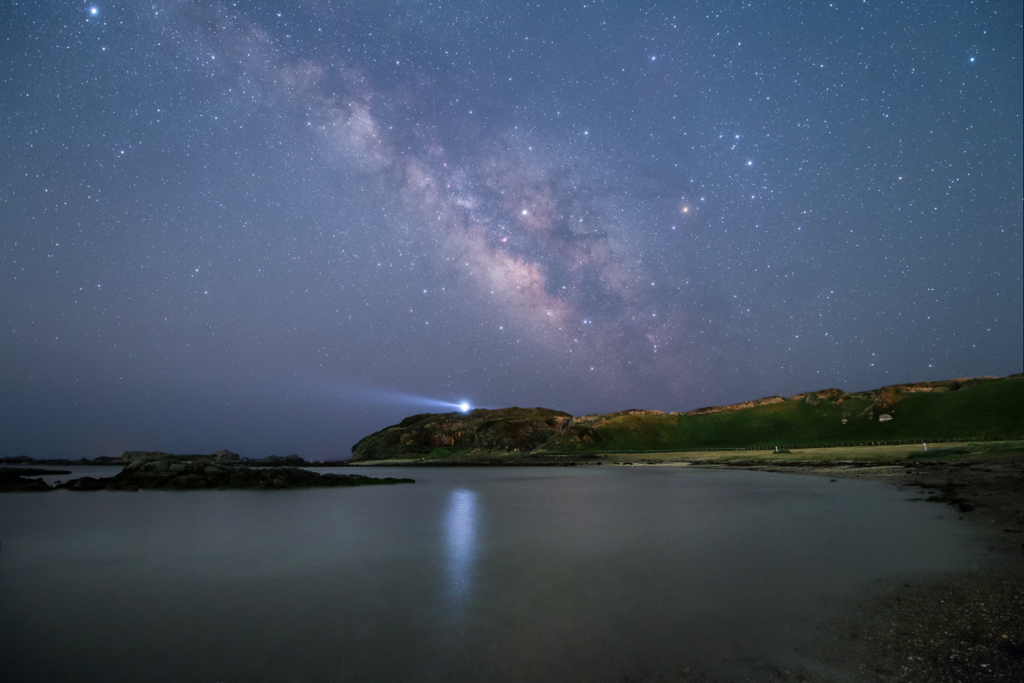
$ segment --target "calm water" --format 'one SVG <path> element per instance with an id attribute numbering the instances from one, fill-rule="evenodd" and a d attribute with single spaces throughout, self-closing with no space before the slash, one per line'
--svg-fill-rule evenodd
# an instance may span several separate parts
<path id="1" fill-rule="evenodd" d="M 942 505 L 906 502 L 910 494 L 881 483 L 762 473 L 589 467 L 581 468 L 364 469 L 371 476 L 412 476 L 415 485 L 291 491 L 0 494 L 0 667 L 5 681 L 562 681 L 672 680 L 684 669 L 737 673 L 748 658 L 789 652 L 808 637 L 817 621 L 878 580 L 976 567 L 983 550 L 976 532 Z"/>

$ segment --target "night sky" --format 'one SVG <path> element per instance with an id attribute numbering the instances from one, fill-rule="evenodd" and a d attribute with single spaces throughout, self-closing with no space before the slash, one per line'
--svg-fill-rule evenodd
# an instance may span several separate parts
<path id="1" fill-rule="evenodd" d="M 478 407 L 545 406 L 578 415 L 635 408 L 673 411 L 829 387 L 855 391 L 893 383 L 1021 372 L 1024 341 L 1022 10 L 1019 2 L 727 2 L 524 2 L 491 0 L 250 2 L 5 2 L 0 10 L 0 456 L 92 457 L 136 449 L 205 454 L 223 448 L 251 457 L 296 453 L 311 459 L 346 458 L 355 440 L 413 413 L 451 411 L 463 399 Z"/>

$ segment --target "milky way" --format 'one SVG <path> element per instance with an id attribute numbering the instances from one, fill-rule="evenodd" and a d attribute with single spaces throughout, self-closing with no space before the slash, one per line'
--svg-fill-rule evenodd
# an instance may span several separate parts
<path id="1" fill-rule="evenodd" d="M 856 390 L 902 381 L 1020 372 L 1022 352 L 1022 19 L 1013 3 L 944 4 L 696 3 L 491 3 L 483 2 L 222 3 L 158 2 L 144 6 L 67 2 L 4 9 L 1 191 L 3 424 L 9 455 L 114 454 L 127 449 L 344 457 L 355 440 L 426 406 L 470 402 L 476 406 L 543 405 L 579 414 L 639 407 L 670 411 L 832 386 Z"/>

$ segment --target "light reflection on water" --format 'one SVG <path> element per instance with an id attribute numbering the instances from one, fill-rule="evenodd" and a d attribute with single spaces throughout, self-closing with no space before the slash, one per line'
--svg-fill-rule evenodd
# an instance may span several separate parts
<path id="1" fill-rule="evenodd" d="M 909 494 L 886 484 L 745 472 L 588 468 L 421 468 L 397 470 L 352 467 L 343 473 L 413 477 L 415 485 L 283 491 L 105 492 L 0 495 L 0 666 L 4 683 L 69 680 L 364 682 L 414 681 L 574 682 L 680 680 L 683 671 L 705 671 L 727 680 L 758 680 L 733 674 L 760 651 L 792 652 L 800 629 L 808 630 L 829 607 L 888 578 L 970 569 L 985 552 L 981 536 L 942 505 L 906 502 Z"/>
<path id="2" fill-rule="evenodd" d="M 465 489 L 458 489 L 451 492 L 448 500 L 445 518 L 445 530 L 447 554 L 447 571 L 449 594 L 454 601 L 459 602 L 471 591 L 476 552 L 477 502 L 475 493 Z"/>

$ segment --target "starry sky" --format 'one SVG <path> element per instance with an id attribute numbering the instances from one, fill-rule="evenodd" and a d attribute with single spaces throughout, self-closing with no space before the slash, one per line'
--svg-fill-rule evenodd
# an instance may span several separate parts
<path id="1" fill-rule="evenodd" d="M 830 387 L 856 391 L 898 382 L 1021 372 L 1023 351 L 1022 12 L 1019 2 L 840 2 L 409 0 L 274 2 L 5 2 L 0 10 L 0 413 L 1 455 L 89 458 L 132 450 L 344 458 L 360 437 L 418 412 L 449 412 L 463 399 L 479 407 L 546 406 L 578 415 L 636 408 L 674 411 Z"/>

